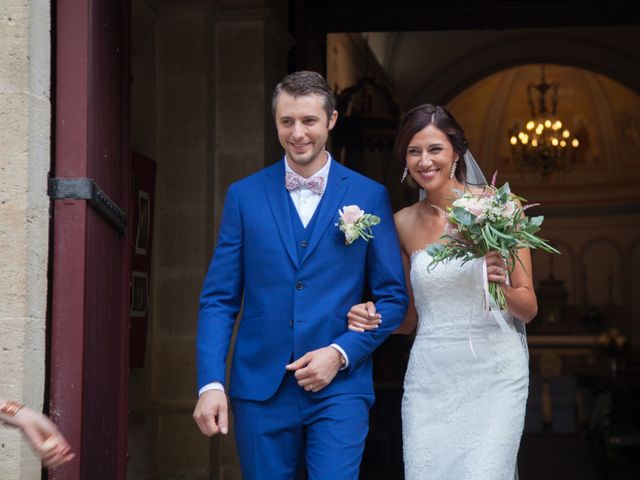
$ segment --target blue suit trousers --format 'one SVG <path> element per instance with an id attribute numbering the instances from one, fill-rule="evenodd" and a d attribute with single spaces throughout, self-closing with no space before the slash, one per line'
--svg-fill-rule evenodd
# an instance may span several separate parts
<path id="1" fill-rule="evenodd" d="M 341 394 L 323 398 L 306 391 L 298 385 L 293 373 L 288 372 L 274 396 L 264 402 L 231 398 L 235 427 L 236 441 L 244 480 L 294 480 L 304 478 L 303 473 L 306 466 L 308 480 L 357 480 L 368 429 L 368 412 L 374 401 L 373 394 Z"/>

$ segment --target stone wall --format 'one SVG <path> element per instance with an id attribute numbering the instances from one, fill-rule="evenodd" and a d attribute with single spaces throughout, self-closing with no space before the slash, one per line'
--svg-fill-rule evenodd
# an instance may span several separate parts
<path id="1" fill-rule="evenodd" d="M 50 102 L 50 6 L 47 0 L 16 0 L 0 2 L 0 119 L 0 391 L 2 396 L 24 402 L 36 410 L 42 409 L 45 378 L 45 347 L 49 206 L 46 190 L 50 158 L 51 107 Z M 0 426 L 0 479 L 40 479 L 39 461 L 16 430 Z"/>

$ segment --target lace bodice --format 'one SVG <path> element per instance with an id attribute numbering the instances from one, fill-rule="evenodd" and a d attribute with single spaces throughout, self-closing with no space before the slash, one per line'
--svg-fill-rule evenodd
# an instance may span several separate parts
<path id="1" fill-rule="evenodd" d="M 430 267 L 431 258 L 425 250 L 418 250 L 411 256 L 411 281 L 416 309 L 419 317 L 418 334 L 423 335 L 464 334 L 473 320 L 483 318 L 482 259 L 475 259 L 462 264 L 461 260 L 456 259 Z"/>

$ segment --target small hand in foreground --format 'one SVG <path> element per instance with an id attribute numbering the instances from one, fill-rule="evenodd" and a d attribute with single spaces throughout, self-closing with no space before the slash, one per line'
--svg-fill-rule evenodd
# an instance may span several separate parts
<path id="1" fill-rule="evenodd" d="M 491 251 L 486 254 L 487 274 L 487 278 L 489 282 L 493 282 L 503 284 L 505 283 L 508 275 L 508 267 L 506 262 L 499 252 L 495 251 Z"/>
<path id="2" fill-rule="evenodd" d="M 285 366 L 288 371 L 295 371 L 295 375 L 299 385 L 307 391 L 317 392 L 323 389 L 332 381 L 339 371 L 341 363 L 341 355 L 339 351 L 332 347 L 325 347 L 307 353 L 297 360 Z"/>
<path id="3" fill-rule="evenodd" d="M 71 448 L 67 441 L 61 434 L 51 420 L 44 415 L 29 408 L 24 406 L 10 418 L 3 418 L 4 421 L 20 429 L 36 453 L 41 456 L 43 465 L 48 468 L 53 469 L 68 462 L 76 456 L 70 452 Z"/>
<path id="4" fill-rule="evenodd" d="M 199 428 L 204 435 L 208 436 L 212 436 L 218 433 L 228 434 L 228 407 L 226 393 L 220 390 L 209 390 L 200 395 L 194 411 L 193 416 Z"/>
<path id="5" fill-rule="evenodd" d="M 365 303 L 359 304 L 352 306 L 347 316 L 348 318 L 348 329 L 354 331 L 359 332 L 363 332 L 367 330 L 373 330 L 378 328 L 382 321 L 382 316 L 376 312 L 376 308 L 374 302 L 367 302 Z"/>

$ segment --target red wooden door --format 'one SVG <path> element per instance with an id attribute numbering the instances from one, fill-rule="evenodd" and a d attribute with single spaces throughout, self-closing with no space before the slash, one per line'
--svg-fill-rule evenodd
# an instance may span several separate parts
<path id="1" fill-rule="evenodd" d="M 129 105 L 129 63 L 128 32 L 129 2 L 125 0 L 61 0 L 56 5 L 55 82 L 55 149 L 53 177 L 50 193 L 53 200 L 53 222 L 50 369 L 50 412 L 76 451 L 76 458 L 68 465 L 50 474 L 53 479 L 122 479 L 126 477 L 126 431 L 127 391 L 130 232 L 125 220 L 130 210 Z"/>

